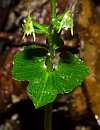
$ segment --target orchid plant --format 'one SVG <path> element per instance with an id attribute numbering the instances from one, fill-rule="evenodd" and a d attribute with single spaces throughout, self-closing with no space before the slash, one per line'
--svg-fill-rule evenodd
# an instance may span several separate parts
<path id="1" fill-rule="evenodd" d="M 32 35 L 35 43 L 35 35 L 36 33 L 45 35 L 47 39 L 47 42 L 45 46 L 41 45 L 36 46 L 35 44 L 29 46 L 25 46 L 23 50 L 16 53 L 14 57 L 13 62 L 12 75 L 14 79 L 21 80 L 26 80 L 29 82 L 27 88 L 27 92 L 29 96 L 32 100 L 36 108 L 38 108 L 54 101 L 57 95 L 60 94 L 68 93 L 73 90 L 76 86 L 81 85 L 81 84 L 85 79 L 89 72 L 88 68 L 82 59 L 81 60 L 79 54 L 74 54 L 70 51 L 66 49 L 63 50 L 64 46 L 64 42 L 63 41 L 60 37 L 60 32 L 61 34 L 62 29 L 68 30 L 69 28 L 71 31 L 72 36 L 73 34 L 73 28 L 74 24 L 73 13 L 70 9 L 65 10 L 64 14 L 58 15 L 56 13 L 56 0 L 51 0 L 51 19 L 49 24 L 47 25 L 38 23 L 38 22 L 33 19 L 30 15 L 26 17 L 25 16 L 24 23 L 22 26 L 24 34 L 24 37 L 30 35 Z"/>

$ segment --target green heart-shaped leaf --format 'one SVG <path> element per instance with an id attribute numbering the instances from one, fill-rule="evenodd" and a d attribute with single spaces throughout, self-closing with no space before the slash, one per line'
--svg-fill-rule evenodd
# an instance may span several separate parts
<path id="1" fill-rule="evenodd" d="M 31 51 L 26 49 L 24 51 L 20 52 L 17 53 L 14 58 L 14 62 L 12 72 L 12 74 L 15 79 L 22 80 L 28 80 L 29 82 L 27 89 L 28 91 L 29 96 L 32 98 L 33 103 L 34 103 L 36 108 L 40 107 L 47 104 L 51 102 L 56 98 L 57 94 L 61 94 L 65 92 L 69 92 L 73 90 L 77 85 L 80 85 L 87 75 L 88 73 L 88 69 L 84 62 L 81 60 L 80 59 L 78 55 L 74 55 L 69 53 L 61 56 L 59 63 L 54 71 L 48 71 L 45 65 L 45 61 L 46 53 L 48 53 L 41 49 L 40 50 L 32 49 Z"/>

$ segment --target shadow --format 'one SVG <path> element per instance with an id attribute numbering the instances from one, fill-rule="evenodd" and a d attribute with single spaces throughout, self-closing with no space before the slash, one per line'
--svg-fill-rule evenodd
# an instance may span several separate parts
<path id="1" fill-rule="evenodd" d="M 46 55 L 48 51 L 46 49 L 42 48 L 29 48 L 25 50 L 25 59 L 32 59 L 36 57 L 41 57 L 46 56 Z"/>

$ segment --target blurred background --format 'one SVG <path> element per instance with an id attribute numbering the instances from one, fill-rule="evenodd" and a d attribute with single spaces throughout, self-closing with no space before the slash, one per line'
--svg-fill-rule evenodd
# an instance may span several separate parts
<path id="1" fill-rule="evenodd" d="M 28 11 L 30 11 L 32 16 L 41 23 L 48 23 L 50 19 L 50 0 L 0 0 L 0 130 L 100 130 L 100 0 L 80 0 L 75 10 L 75 19 L 76 23 L 74 35 L 74 39 L 70 37 L 69 32 L 63 32 L 61 36 L 66 46 L 71 46 L 75 47 L 76 45 L 80 45 L 80 52 L 79 50 L 80 55 L 85 61 L 88 65 L 90 69 L 90 75 L 86 79 L 82 85 L 77 87 L 74 91 L 68 94 L 59 95 L 53 103 L 46 106 L 40 108 L 36 110 L 32 102 L 29 98 L 26 92 L 27 82 L 25 81 L 17 81 L 13 79 L 11 75 L 12 61 L 14 55 L 18 50 L 21 46 L 27 42 L 34 42 L 32 37 L 27 38 L 23 42 L 22 37 L 21 26 L 23 22 L 24 17 L 28 15 Z M 57 13 L 61 12 L 71 4 L 72 0 L 58 0 L 57 7 Z M 46 42 L 46 38 L 38 34 L 35 42 L 43 44 Z"/>

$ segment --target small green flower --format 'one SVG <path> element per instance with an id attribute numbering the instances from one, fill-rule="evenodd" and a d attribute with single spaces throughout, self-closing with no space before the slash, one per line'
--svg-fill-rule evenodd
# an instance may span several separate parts
<path id="1" fill-rule="evenodd" d="M 73 24 L 74 26 L 73 19 L 73 15 L 71 11 L 72 10 L 68 10 L 64 15 L 60 23 L 60 26 L 58 32 L 60 32 L 63 27 L 66 31 L 67 30 L 70 28 L 71 29 L 71 33 L 73 36 Z"/>
<path id="2" fill-rule="evenodd" d="M 22 25 L 24 34 L 23 38 L 24 36 L 25 38 L 25 35 L 29 36 L 27 35 L 33 35 L 34 40 L 35 42 L 35 31 L 33 26 L 32 19 L 30 16 L 27 16 L 24 20 L 24 24 Z"/>

